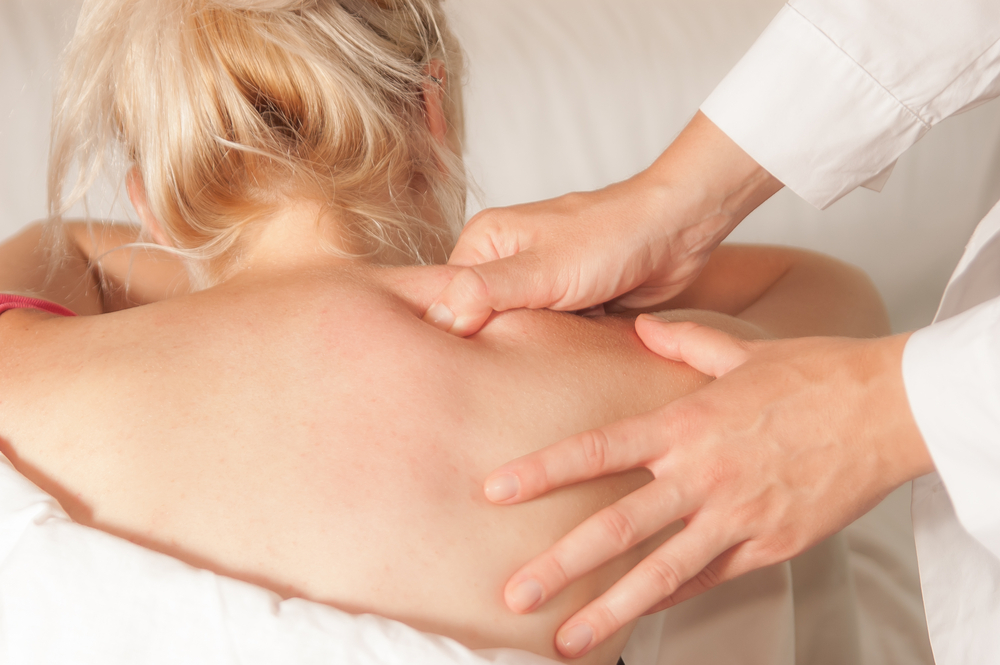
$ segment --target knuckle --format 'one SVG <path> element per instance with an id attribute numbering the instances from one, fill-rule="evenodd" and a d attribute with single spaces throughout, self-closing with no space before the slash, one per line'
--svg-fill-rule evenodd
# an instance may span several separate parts
<path id="1" fill-rule="evenodd" d="M 731 485 L 734 479 L 733 471 L 725 460 L 720 460 L 716 459 L 708 462 L 704 465 L 702 480 L 707 492 L 711 489 Z"/>
<path id="2" fill-rule="evenodd" d="M 610 440 L 603 430 L 596 429 L 583 433 L 580 439 L 580 448 L 585 468 L 590 473 L 596 475 L 605 469 L 610 456 Z"/>
<path id="3" fill-rule="evenodd" d="M 712 566 L 707 566 L 695 576 L 694 580 L 695 584 L 703 590 L 708 590 L 718 585 L 724 581 L 718 573 L 714 570 Z"/>
<path id="4" fill-rule="evenodd" d="M 474 215 L 466 225 L 466 229 L 475 226 L 480 227 L 487 226 L 495 223 L 499 220 L 503 219 L 505 210 L 504 208 L 485 208 Z"/>
<path id="5" fill-rule="evenodd" d="M 607 539 L 622 551 L 629 549 L 638 542 L 638 529 L 632 517 L 627 513 L 615 506 L 610 506 L 599 513 L 602 528 Z"/>
<path id="6" fill-rule="evenodd" d="M 629 618 L 620 616 L 614 611 L 612 607 L 601 599 L 598 599 L 588 610 L 590 624 L 595 630 L 595 639 L 599 640 L 604 635 L 609 635 L 617 631 Z"/>
<path id="7" fill-rule="evenodd" d="M 557 556 L 553 556 L 550 561 L 548 567 L 548 574 L 547 578 L 554 583 L 554 588 L 563 589 L 570 581 L 570 575 L 568 570 L 561 558 Z"/>
<path id="8" fill-rule="evenodd" d="M 758 557 L 759 565 L 769 565 L 790 560 L 810 547 L 812 542 L 796 533 L 792 532 L 783 534 L 775 534 L 766 540 L 758 549 Z"/>
<path id="9" fill-rule="evenodd" d="M 521 216 L 515 211 L 505 207 L 503 208 L 491 208 L 483 211 L 477 215 L 480 232 L 489 237 L 496 243 L 497 237 L 516 230 Z"/>
<path id="10" fill-rule="evenodd" d="M 484 302 L 488 294 L 486 284 L 475 267 L 465 267 L 455 276 L 451 287 L 454 294 L 463 304 Z"/>
<path id="11" fill-rule="evenodd" d="M 642 571 L 646 578 L 645 583 L 661 598 L 668 597 L 678 589 L 683 580 L 676 566 L 664 558 L 656 558 L 648 560 Z"/>

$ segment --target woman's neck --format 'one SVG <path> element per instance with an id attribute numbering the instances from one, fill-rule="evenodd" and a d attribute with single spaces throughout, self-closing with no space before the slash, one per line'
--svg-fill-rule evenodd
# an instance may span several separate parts
<path id="1" fill-rule="evenodd" d="M 325 234 L 323 230 L 341 228 L 342 221 L 337 211 L 326 209 L 314 202 L 302 201 L 283 206 L 272 216 L 259 224 L 248 239 L 238 267 L 238 272 L 270 270 L 284 270 L 305 267 L 310 265 L 338 259 L 326 249 L 331 244 L 336 247 L 336 242 Z"/>
<path id="2" fill-rule="evenodd" d="M 346 213 L 312 201 L 302 200 L 285 204 L 273 215 L 258 225 L 247 240 L 236 272 L 301 269 L 317 266 L 327 266 L 334 262 L 357 261 L 385 265 L 414 265 L 413 253 L 387 243 L 379 246 L 372 255 L 361 258 L 347 258 L 358 254 L 357 248 L 350 247 L 348 234 L 343 231 L 349 227 Z M 431 196 L 421 196 L 415 192 L 416 203 L 414 207 L 426 219 L 433 220 L 435 225 L 440 224 L 440 214 Z M 429 257 L 433 263 L 445 263 L 448 250 L 430 238 L 426 246 L 418 248 L 421 256 Z"/>

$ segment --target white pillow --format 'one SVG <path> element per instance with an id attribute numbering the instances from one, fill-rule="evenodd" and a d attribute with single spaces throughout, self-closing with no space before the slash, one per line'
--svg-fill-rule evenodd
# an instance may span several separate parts
<path id="1" fill-rule="evenodd" d="M 0 454 L 0 661 L 11 664 L 56 665 L 71 663 L 78 665 L 213 663 L 274 664 L 437 665 L 552 665 L 554 661 L 521 651 L 501 650 L 474 652 L 449 639 L 417 631 L 397 622 L 371 615 L 354 616 L 324 605 L 295 599 L 285 600 L 261 588 L 190 567 L 174 559 L 142 548 L 127 541 L 71 522 L 57 503 L 15 472 L 8 461 Z"/>

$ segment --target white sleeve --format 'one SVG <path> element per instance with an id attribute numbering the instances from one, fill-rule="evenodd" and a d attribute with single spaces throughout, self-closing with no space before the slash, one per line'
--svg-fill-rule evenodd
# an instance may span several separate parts
<path id="1" fill-rule="evenodd" d="M 913 334 L 907 344 L 903 359 L 903 378 L 913 414 L 963 527 L 995 556 L 1000 557 L 1000 343 L 1000 298 L 996 298 Z"/>
<path id="2" fill-rule="evenodd" d="M 791 0 L 702 106 L 702 111 L 762 166 L 800 196 L 819 207 L 826 207 L 859 185 L 881 182 L 898 157 L 938 121 L 1000 95 L 1000 0 Z"/>
<path id="3" fill-rule="evenodd" d="M 55 501 L 19 475 L 4 456 L 0 455 L 0 661 L 7 663 L 113 665 L 123 664 L 238 663 L 246 665 L 342 664 L 367 665 L 551 665 L 555 662 L 523 651 L 501 650 L 474 652 L 449 639 L 420 632 L 394 621 L 370 615 L 354 616 L 324 605 L 294 599 L 285 601 L 261 588 L 194 568 L 121 539 L 71 522 Z"/>

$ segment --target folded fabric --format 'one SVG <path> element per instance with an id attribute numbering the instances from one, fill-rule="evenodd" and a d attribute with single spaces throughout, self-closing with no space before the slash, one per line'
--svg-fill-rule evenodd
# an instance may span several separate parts
<path id="1" fill-rule="evenodd" d="M 6 458 L 0 455 L 0 663 L 97 665 L 202 663 L 251 665 L 271 663 L 286 665 L 330 663 L 360 665 L 551 665 L 554 661 L 523 651 L 499 649 L 474 652 L 448 638 L 422 633 L 398 622 L 371 615 L 351 615 L 327 606 L 298 599 L 282 600 L 276 594 L 256 586 L 201 570 L 111 535 L 72 522 L 55 500 L 21 476 Z"/>

